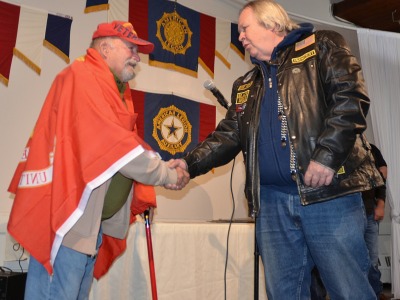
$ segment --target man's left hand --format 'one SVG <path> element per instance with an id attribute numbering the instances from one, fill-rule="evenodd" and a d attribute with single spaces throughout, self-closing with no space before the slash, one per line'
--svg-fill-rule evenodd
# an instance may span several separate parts
<path id="1" fill-rule="evenodd" d="M 334 171 L 331 169 L 325 166 L 314 161 L 311 161 L 305 174 L 304 179 L 304 183 L 308 186 L 310 186 L 314 188 L 322 186 L 331 184 L 334 175 Z"/>

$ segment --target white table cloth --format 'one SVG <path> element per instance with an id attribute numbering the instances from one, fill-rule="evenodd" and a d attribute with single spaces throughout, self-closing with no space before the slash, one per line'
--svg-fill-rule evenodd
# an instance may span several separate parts
<path id="1" fill-rule="evenodd" d="M 224 274 L 226 254 L 226 246 L 229 224 L 216 222 L 192 223 L 160 223 L 156 222 L 151 225 L 151 230 L 158 300 L 224 300 Z M 127 242 L 127 249 L 123 255 L 119 257 L 107 274 L 98 281 L 94 281 L 90 295 L 90 299 L 103 300 L 124 300 L 128 299 L 137 300 L 143 300 L 152 299 L 145 226 L 143 222 L 139 221 L 131 226 Z M 249 300 L 254 299 L 254 223 L 233 223 L 230 231 L 228 261 L 226 279 L 227 300 Z M 259 300 L 266 299 L 262 265 L 260 261 L 259 280 Z"/>

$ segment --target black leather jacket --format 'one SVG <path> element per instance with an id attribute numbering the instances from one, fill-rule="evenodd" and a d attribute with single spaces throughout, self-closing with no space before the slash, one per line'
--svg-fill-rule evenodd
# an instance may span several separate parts
<path id="1" fill-rule="evenodd" d="M 375 167 L 369 144 L 363 135 L 366 125 L 365 117 L 369 107 L 369 101 L 359 65 L 356 59 L 351 53 L 342 36 L 333 31 L 316 31 L 305 36 L 297 43 L 290 46 L 277 53 L 276 61 L 269 62 L 278 66 L 277 80 L 278 91 L 281 97 L 288 124 L 290 142 L 294 146 L 297 162 L 297 171 L 296 180 L 300 197 L 303 205 L 327 200 L 352 193 L 367 190 L 383 184 L 382 178 Z M 214 168 L 228 163 L 242 150 L 245 161 L 246 169 L 245 195 L 248 201 L 249 215 L 254 216 L 258 213 L 260 202 L 259 192 L 260 188 L 258 156 L 258 132 L 261 102 L 264 92 L 264 76 L 259 66 L 257 66 L 234 82 L 232 92 L 232 104 L 225 117 L 208 137 L 193 150 L 184 157 L 192 178 L 205 173 Z M 336 171 L 332 185 L 313 188 L 303 185 L 303 177 L 311 159 Z"/>

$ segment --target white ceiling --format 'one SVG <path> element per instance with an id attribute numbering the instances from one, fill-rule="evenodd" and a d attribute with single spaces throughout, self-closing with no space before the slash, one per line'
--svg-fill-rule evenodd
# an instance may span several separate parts
<path id="1" fill-rule="evenodd" d="M 343 0 L 277 0 L 277 2 L 283 6 L 287 11 L 292 18 L 298 20 L 306 19 L 314 23 L 317 22 L 322 23 L 328 25 L 337 26 L 350 29 L 355 29 L 355 26 L 347 22 L 343 22 L 336 19 L 332 16 L 331 11 L 331 3 L 340 2 Z M 239 10 L 248 0 L 220 0 L 220 1 L 230 5 Z"/>

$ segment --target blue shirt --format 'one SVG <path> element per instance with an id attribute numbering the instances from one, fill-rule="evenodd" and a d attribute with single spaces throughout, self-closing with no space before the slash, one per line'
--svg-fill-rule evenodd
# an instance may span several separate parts
<path id="1" fill-rule="evenodd" d="M 282 187 L 287 192 L 297 193 L 297 187 L 296 182 L 292 179 L 290 169 L 290 145 L 286 135 L 286 146 L 282 147 L 281 136 L 281 121 L 278 117 L 278 105 L 277 72 L 278 66 L 273 64 L 262 62 L 252 58 L 252 62 L 260 66 L 264 75 L 265 80 L 264 84 L 265 92 L 264 96 L 262 100 L 261 109 L 258 147 L 259 157 L 260 185 L 271 185 L 277 187 Z M 295 43 L 304 33 L 312 32 L 313 28 L 312 24 L 300 24 L 301 27 L 290 32 L 274 50 L 271 58 L 272 62 L 276 57 L 277 51 Z"/>

